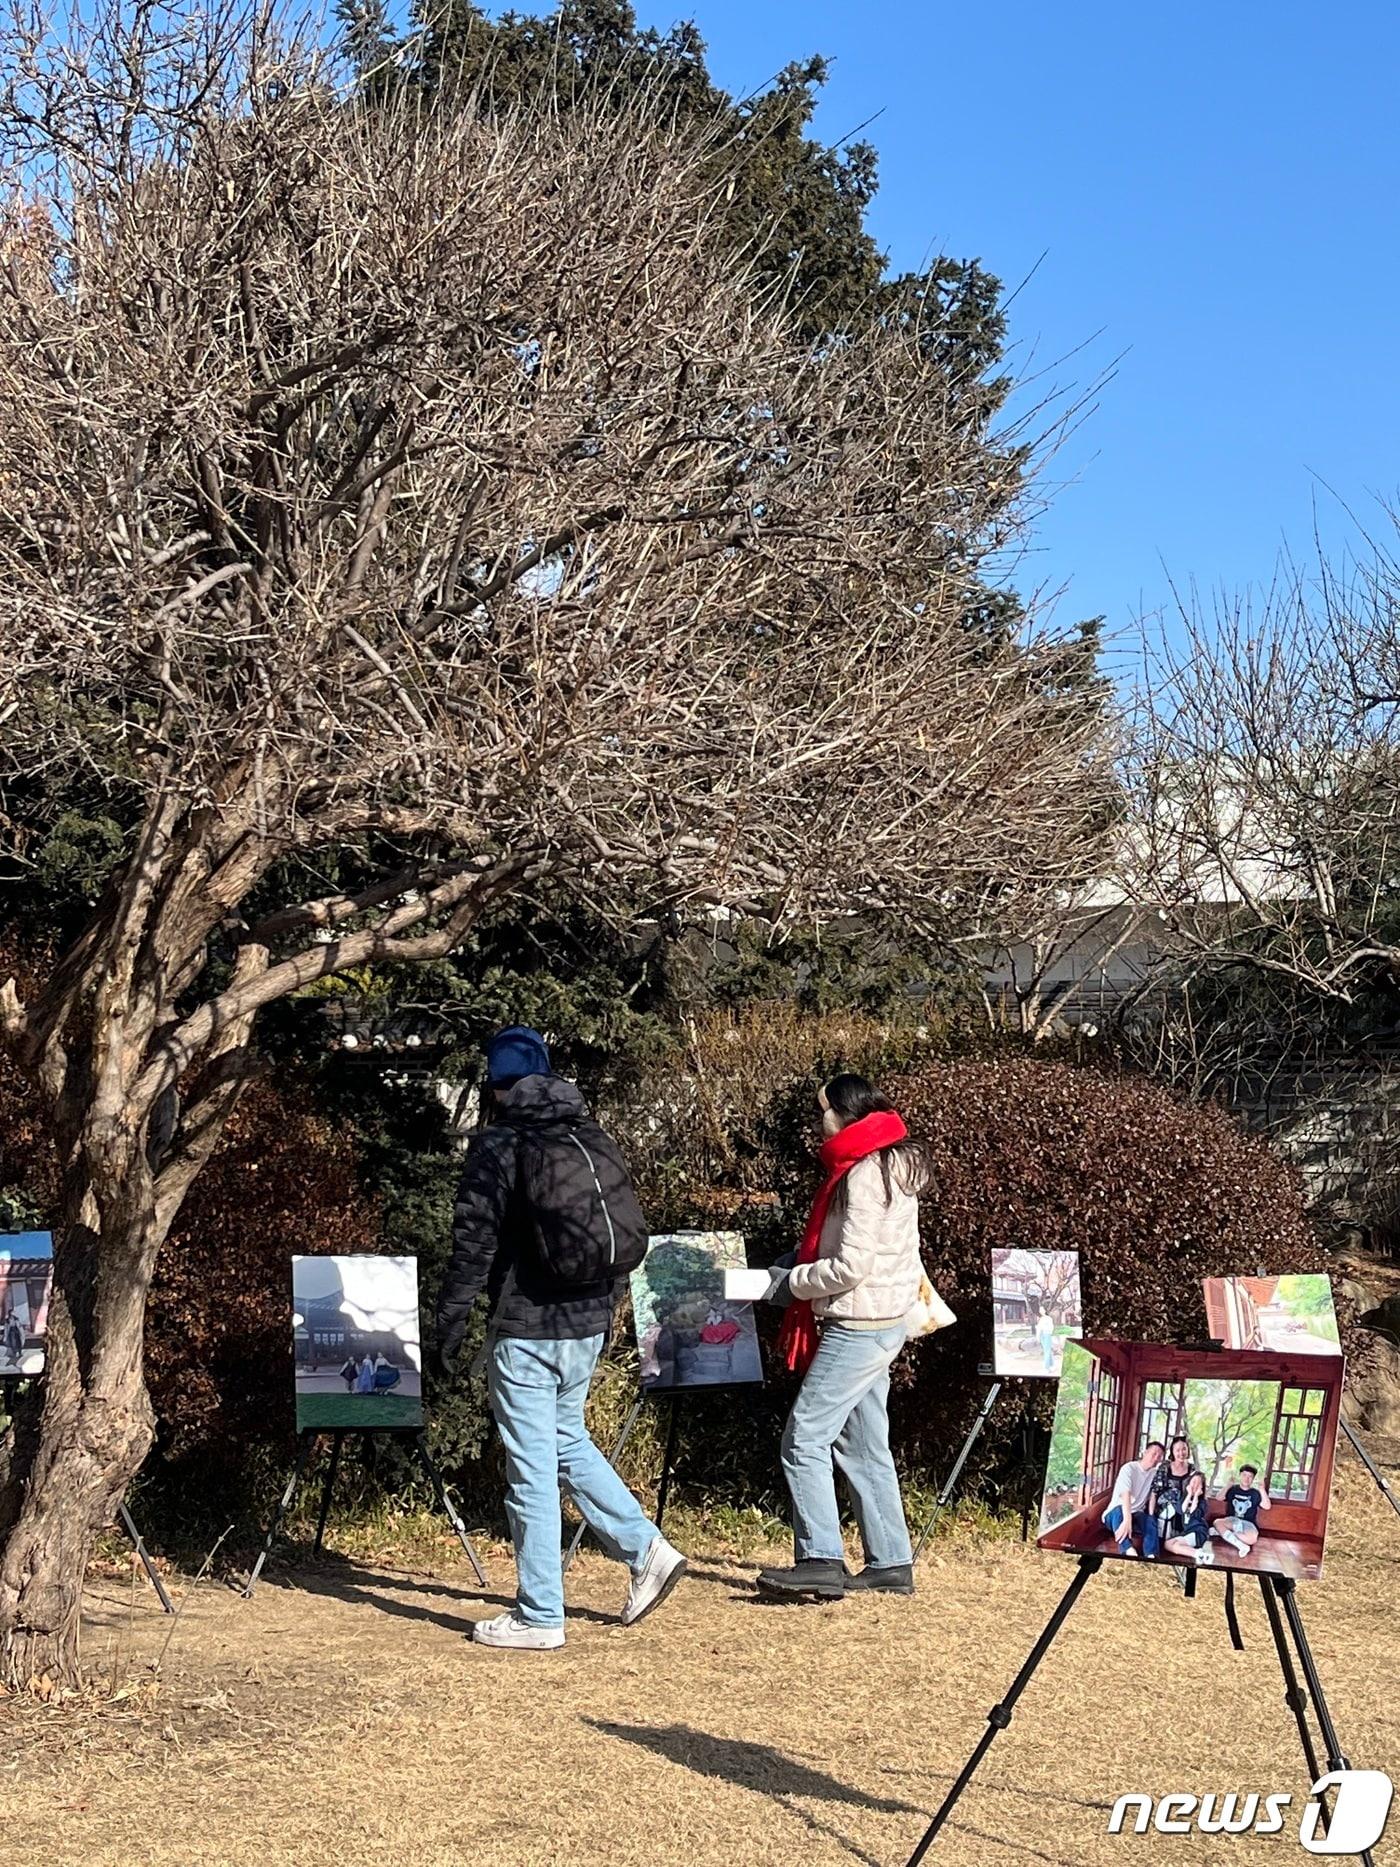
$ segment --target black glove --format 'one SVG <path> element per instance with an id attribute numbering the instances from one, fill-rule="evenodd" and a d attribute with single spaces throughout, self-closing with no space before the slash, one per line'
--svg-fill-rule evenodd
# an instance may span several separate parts
<path id="1" fill-rule="evenodd" d="M 439 1341 L 435 1362 L 435 1367 L 439 1377 L 445 1380 L 454 1380 L 457 1372 L 457 1361 L 465 1334 L 465 1330 L 455 1330 Z"/>
<path id="2" fill-rule="evenodd" d="M 772 1273 L 768 1288 L 759 1300 L 781 1307 L 786 1307 L 794 1300 L 789 1281 L 792 1265 L 776 1264 L 770 1268 Z"/>

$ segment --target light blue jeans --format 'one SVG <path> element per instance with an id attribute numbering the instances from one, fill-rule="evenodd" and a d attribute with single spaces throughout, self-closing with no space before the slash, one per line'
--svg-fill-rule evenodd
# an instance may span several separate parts
<path id="1" fill-rule="evenodd" d="M 903 1322 L 881 1330 L 858 1330 L 828 1321 L 786 1425 L 782 1442 L 782 1465 L 792 1500 L 795 1558 L 842 1561 L 844 1555 L 833 1466 L 840 1467 L 850 1493 L 868 1565 L 878 1568 L 910 1564 L 912 1554 L 897 1476 L 890 1449 L 887 1405 L 890 1367 L 907 1340 Z"/>
<path id="2" fill-rule="evenodd" d="M 588 1435 L 584 1419 L 585 1401 L 604 1340 L 602 1334 L 583 1339 L 552 1341 L 505 1337 L 496 1339 L 490 1355 L 488 1381 L 491 1408 L 505 1449 L 507 1473 L 506 1509 L 517 1557 L 517 1616 L 528 1625 L 558 1629 L 564 1625 L 560 1485 L 564 1486 L 606 1551 L 636 1572 L 658 1532 Z"/>

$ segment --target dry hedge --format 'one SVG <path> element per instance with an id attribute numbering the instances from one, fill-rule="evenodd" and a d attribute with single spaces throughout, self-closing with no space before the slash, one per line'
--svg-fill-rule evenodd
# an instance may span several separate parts
<path id="1" fill-rule="evenodd" d="M 944 1467 L 951 1438 L 969 1424 L 986 1386 L 977 1373 L 991 1346 L 990 1251 L 1009 1246 L 1080 1250 L 1086 1333 L 1170 1341 L 1200 1340 L 1208 1333 L 1200 1282 L 1205 1276 L 1324 1269 L 1327 1260 L 1305 1216 L 1302 1177 L 1219 1108 L 1183 1104 L 1152 1081 L 1025 1059 L 931 1064 L 883 1085 L 932 1153 L 936 1190 L 923 1204 L 923 1234 L 929 1275 L 960 1318 L 957 1327 L 904 1358 L 897 1375 L 896 1422 L 903 1455 L 911 1466 Z M 1038 1394 L 1039 1412 L 1048 1419 L 1054 1392 L 1048 1382 Z"/>

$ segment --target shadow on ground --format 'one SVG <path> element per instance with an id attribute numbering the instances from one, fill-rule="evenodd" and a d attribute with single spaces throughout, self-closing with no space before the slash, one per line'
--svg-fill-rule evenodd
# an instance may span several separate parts
<path id="1" fill-rule="evenodd" d="M 388 1615 L 429 1623 L 455 1634 L 469 1636 L 478 1621 L 488 1616 L 445 1611 L 420 1599 L 402 1600 L 399 1595 L 445 1599 L 466 1605 L 482 1603 L 494 1610 L 514 1608 L 515 1597 L 486 1592 L 470 1584 L 457 1588 L 445 1584 L 404 1577 L 344 1560 L 322 1566 L 286 1571 L 262 1578 L 265 1583 L 291 1591 L 300 1590 L 332 1599 L 367 1604 Z M 572 1604 L 567 1611 L 568 1619 L 609 1625 L 616 1622 L 617 1616 Z"/>
<path id="2" fill-rule="evenodd" d="M 870 1867 L 883 1867 L 878 1860 L 837 1829 L 799 1805 L 802 1800 L 833 1802 L 880 1814 L 922 1816 L 925 1812 L 913 1804 L 894 1799 L 871 1796 L 768 1745 L 721 1737 L 682 1725 L 651 1727 L 587 1718 L 582 1721 L 601 1734 L 639 1746 L 705 1778 L 717 1778 L 773 1799 L 805 1823 L 810 1831 L 835 1842 L 846 1853 Z"/>

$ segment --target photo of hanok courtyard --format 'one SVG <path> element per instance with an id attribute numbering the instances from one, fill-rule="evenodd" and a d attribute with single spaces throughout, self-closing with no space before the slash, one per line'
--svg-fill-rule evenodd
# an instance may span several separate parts
<path id="1" fill-rule="evenodd" d="M 1205 1351 L 1156 1344 L 1092 1339 L 1067 1345 L 1051 1440 L 1038 1541 L 1041 1549 L 1236 1569 L 1315 1579 L 1321 1575 L 1345 1363 L 1340 1356 L 1235 1350 Z"/>
<path id="2" fill-rule="evenodd" d="M 0 1235 L 0 1377 L 34 1376 L 42 1372 L 45 1364 L 44 1342 L 53 1276 L 53 1240 L 49 1232 L 32 1231 Z"/>
<path id="3" fill-rule="evenodd" d="M 1080 1284 L 1080 1257 L 1077 1250 L 1050 1251 L 1018 1247 L 991 1251 L 995 1372 L 1002 1377 L 1054 1378 L 1059 1375 L 1066 1341 L 1082 1335 L 1082 1308 Z"/>
<path id="4" fill-rule="evenodd" d="M 296 1417 L 298 1432 L 329 1428 L 416 1429 L 423 1424 L 417 1271 L 415 1258 L 359 1255 L 351 1256 L 293 1256 L 292 1268 Z"/>

